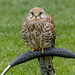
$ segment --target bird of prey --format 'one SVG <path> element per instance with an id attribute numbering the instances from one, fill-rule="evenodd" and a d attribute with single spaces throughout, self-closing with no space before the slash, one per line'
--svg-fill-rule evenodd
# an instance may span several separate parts
<path id="1" fill-rule="evenodd" d="M 46 14 L 44 10 L 38 7 L 33 7 L 35 8 L 32 8 L 28 14 L 27 18 L 25 18 L 24 23 L 22 27 L 22 31 L 21 32 L 24 40 L 27 44 L 27 45 L 31 47 L 32 51 L 32 52 L 37 49 L 40 49 L 38 50 L 42 49 L 42 53 L 44 53 L 44 48 L 49 48 L 54 47 L 55 43 L 56 36 L 55 27 L 54 21 L 52 17 L 50 15 Z M 53 57 L 51 56 L 46 56 L 44 57 L 45 61 L 45 75 L 55 75 L 55 72 L 52 61 Z M 40 57 L 40 62 L 43 70 L 43 59 L 44 58 Z"/>

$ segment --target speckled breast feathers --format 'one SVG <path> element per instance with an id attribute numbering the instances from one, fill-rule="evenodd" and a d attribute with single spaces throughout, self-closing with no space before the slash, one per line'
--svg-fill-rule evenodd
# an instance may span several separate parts
<path id="1" fill-rule="evenodd" d="M 33 49 L 33 48 L 37 48 L 50 47 L 54 45 L 55 37 L 56 39 L 55 34 L 55 27 L 54 22 L 51 16 L 47 15 L 46 14 L 47 17 L 48 18 L 39 20 L 35 21 L 37 20 L 32 20 L 30 21 L 26 19 L 25 19 L 24 23 L 22 27 L 22 35 L 25 42 Z"/>

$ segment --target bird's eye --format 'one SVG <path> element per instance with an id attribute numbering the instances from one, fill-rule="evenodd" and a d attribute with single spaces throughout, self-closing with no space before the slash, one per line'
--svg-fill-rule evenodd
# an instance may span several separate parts
<path id="1" fill-rule="evenodd" d="M 40 12 L 39 15 L 40 15 L 44 12 Z"/>
<path id="2" fill-rule="evenodd" d="M 31 12 L 32 15 L 35 15 L 33 14 L 35 13 Z"/>

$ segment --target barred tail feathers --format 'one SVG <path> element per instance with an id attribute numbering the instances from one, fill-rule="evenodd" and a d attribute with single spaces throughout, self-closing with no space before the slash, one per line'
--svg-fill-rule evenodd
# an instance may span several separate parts
<path id="1" fill-rule="evenodd" d="M 43 72 L 44 67 L 45 69 L 45 74 L 43 75 L 55 75 L 55 71 L 53 66 L 52 59 L 54 57 L 50 56 L 45 56 L 47 57 L 40 57 L 40 64 Z M 42 64 L 45 63 L 44 65 Z M 42 73 L 42 72 L 41 71 L 41 73 Z"/>

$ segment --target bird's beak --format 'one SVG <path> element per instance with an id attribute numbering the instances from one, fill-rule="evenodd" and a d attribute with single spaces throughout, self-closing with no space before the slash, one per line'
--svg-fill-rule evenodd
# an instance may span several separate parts
<path id="1" fill-rule="evenodd" d="M 37 12 L 36 14 L 35 12 L 35 18 L 39 17 L 38 16 Z"/>

